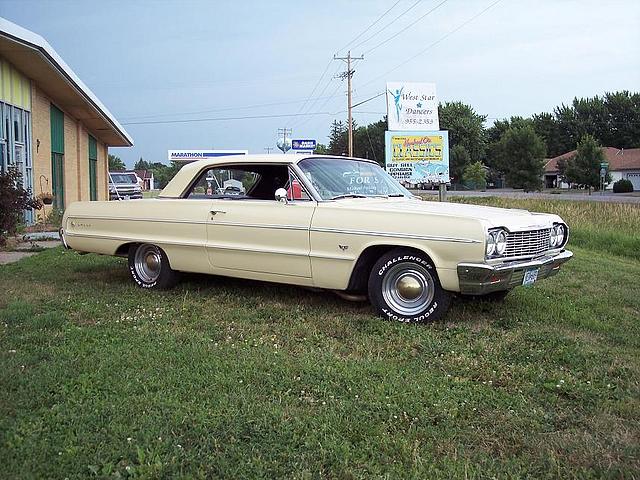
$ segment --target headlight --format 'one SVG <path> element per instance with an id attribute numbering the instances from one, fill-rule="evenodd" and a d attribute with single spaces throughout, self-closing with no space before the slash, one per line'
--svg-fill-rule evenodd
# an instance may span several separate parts
<path id="1" fill-rule="evenodd" d="M 494 255 L 496 248 L 496 232 L 489 232 L 488 236 L 487 237 L 486 254 L 488 257 Z"/>
<path id="2" fill-rule="evenodd" d="M 507 246 L 507 236 L 506 231 L 500 230 L 495 237 L 495 253 L 498 255 L 502 255 L 506 252 Z"/>
<path id="3" fill-rule="evenodd" d="M 564 242 L 566 235 L 566 227 L 561 224 L 556 224 L 551 228 L 550 245 L 553 249 L 554 248 L 561 246 Z"/>

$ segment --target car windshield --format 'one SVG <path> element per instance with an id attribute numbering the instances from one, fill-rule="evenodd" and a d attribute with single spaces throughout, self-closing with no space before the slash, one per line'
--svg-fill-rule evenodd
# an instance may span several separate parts
<path id="1" fill-rule="evenodd" d="M 123 184 L 132 184 L 137 183 L 134 178 L 133 175 L 127 174 L 117 174 L 111 173 L 110 175 L 112 183 Z"/>
<path id="2" fill-rule="evenodd" d="M 351 159 L 325 158 L 307 158 L 298 163 L 299 167 L 312 184 L 323 200 L 354 197 L 389 196 L 402 196 L 411 197 L 412 195 L 378 165 L 370 162 Z"/>

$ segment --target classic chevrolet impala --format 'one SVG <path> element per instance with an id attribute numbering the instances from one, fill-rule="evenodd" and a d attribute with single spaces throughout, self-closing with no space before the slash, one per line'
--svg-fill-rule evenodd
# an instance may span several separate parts
<path id="1" fill-rule="evenodd" d="M 406 322 L 436 321 L 447 311 L 453 294 L 480 295 L 500 299 L 518 285 L 529 285 L 557 273 L 561 265 L 573 256 L 565 247 L 568 239 L 568 227 L 557 215 L 459 204 L 421 201 L 400 185 L 373 161 L 342 157 L 286 155 L 248 155 L 198 161 L 184 166 L 157 198 L 119 202 L 79 202 L 71 204 L 64 214 L 61 237 L 65 247 L 79 251 L 127 257 L 131 277 L 142 288 L 168 288 L 175 283 L 179 272 L 197 272 L 335 290 L 347 298 L 366 295 L 377 312 L 385 318 Z"/>

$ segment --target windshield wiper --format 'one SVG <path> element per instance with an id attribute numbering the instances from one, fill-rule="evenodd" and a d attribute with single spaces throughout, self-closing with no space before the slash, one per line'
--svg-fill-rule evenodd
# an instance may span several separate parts
<path id="1" fill-rule="evenodd" d="M 388 198 L 395 197 L 405 197 L 405 195 L 401 193 L 393 193 L 395 194 L 391 194 L 387 195 Z"/>
<path id="2" fill-rule="evenodd" d="M 331 200 L 335 200 L 345 198 L 367 198 L 367 196 L 366 195 L 358 194 L 342 194 L 333 197 L 329 199 Z"/>

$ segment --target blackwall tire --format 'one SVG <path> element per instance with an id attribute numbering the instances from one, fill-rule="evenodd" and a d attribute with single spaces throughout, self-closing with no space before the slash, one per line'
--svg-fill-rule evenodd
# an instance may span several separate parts
<path id="1" fill-rule="evenodd" d="M 155 245 L 147 244 L 138 244 L 130 247 L 128 257 L 128 265 L 130 274 L 135 283 L 142 288 L 151 289 L 167 289 L 173 287 L 178 279 L 178 273 L 171 268 L 169 261 L 164 251 Z"/>
<path id="2" fill-rule="evenodd" d="M 436 321 L 442 318 L 449 308 L 452 295 L 441 287 L 436 270 L 426 255 L 409 249 L 394 249 L 381 257 L 373 267 L 369 275 L 368 290 L 370 302 L 380 316 L 389 320 L 407 323 L 424 323 Z"/>

